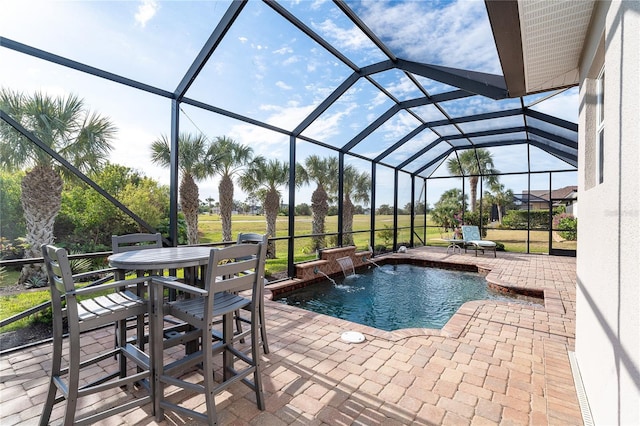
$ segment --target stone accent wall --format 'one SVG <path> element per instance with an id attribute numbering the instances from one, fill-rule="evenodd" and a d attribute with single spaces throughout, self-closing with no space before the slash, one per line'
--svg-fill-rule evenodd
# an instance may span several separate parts
<path id="1" fill-rule="evenodd" d="M 320 271 L 329 276 L 331 276 L 344 273 L 337 259 L 345 257 L 350 257 L 356 270 L 370 263 L 364 259 L 371 259 L 372 255 L 371 251 L 362 251 L 356 252 L 356 246 L 348 246 L 344 247 L 325 249 L 320 252 L 320 259 L 296 265 L 296 278 L 305 281 L 312 281 L 324 279 L 323 275 L 316 272 Z"/>

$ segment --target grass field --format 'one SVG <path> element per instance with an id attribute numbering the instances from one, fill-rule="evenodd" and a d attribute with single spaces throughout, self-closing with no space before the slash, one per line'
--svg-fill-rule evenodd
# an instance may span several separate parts
<path id="1" fill-rule="evenodd" d="M 47 288 L 42 290 L 32 290 L 20 294 L 0 297 L 0 320 L 14 315 L 48 299 L 50 294 Z M 526 252 L 527 231 L 509 230 L 489 228 L 485 239 L 503 243 L 507 252 Z M 200 243 L 213 243 L 222 241 L 221 221 L 218 215 L 199 215 Z M 266 228 L 264 216 L 235 215 L 232 219 L 232 234 L 234 238 L 241 232 L 249 232 L 264 233 Z M 353 227 L 354 231 L 367 231 L 354 234 L 354 242 L 359 250 L 366 250 L 370 245 L 370 215 L 355 215 Z M 287 239 L 276 241 L 276 259 L 267 260 L 267 276 L 287 270 Z M 295 263 L 316 258 L 315 252 L 310 252 L 311 238 L 301 237 L 294 240 L 294 253 Z M 428 218 L 426 232 L 426 245 L 443 246 L 449 244 L 442 239 L 450 236 L 443 229 L 436 226 Z M 531 253 L 549 253 L 548 231 L 531 231 L 529 245 Z M 388 250 L 392 249 L 392 237 L 386 243 L 380 231 L 393 226 L 393 216 L 376 216 L 376 226 L 375 246 L 385 245 Z M 311 216 L 298 216 L 295 223 L 295 236 L 311 235 L 312 229 Z M 277 219 L 277 237 L 288 237 L 288 217 L 282 216 Z M 6 286 L 15 284 L 19 275 L 18 271 L 8 271 L 1 277 L 0 286 Z M 327 233 L 337 233 L 337 216 L 328 216 L 325 224 Z M 576 250 L 576 241 L 553 242 L 553 248 Z M 26 326 L 35 319 L 26 318 L 0 330 L 2 332 Z M 410 241 L 410 229 L 400 229 L 397 242 L 404 243 Z M 398 218 L 398 228 L 410 227 L 410 216 L 401 214 Z M 417 232 L 423 240 L 425 227 L 421 217 L 416 219 Z M 328 245 L 331 245 L 332 237 L 327 237 Z M 420 245 L 420 239 L 415 238 L 416 245 Z"/>
<path id="2" fill-rule="evenodd" d="M 503 243 L 506 251 L 521 252 L 526 252 L 527 231 L 489 228 L 486 239 Z M 221 223 L 218 215 L 201 215 L 199 218 L 200 242 L 219 242 L 222 238 Z M 266 232 L 265 219 L 261 216 L 233 216 L 232 235 L 236 235 L 240 232 Z M 353 227 L 354 231 L 368 231 L 354 234 L 354 241 L 358 249 L 367 249 L 371 244 L 369 240 L 370 216 L 366 215 L 355 215 Z M 529 244 L 531 253 L 548 253 L 549 239 L 548 231 L 531 231 Z M 427 245 L 448 245 L 441 239 L 449 237 L 442 228 L 438 227 L 428 218 L 426 239 Z M 295 236 L 311 235 L 311 217 L 305 216 L 297 216 L 295 224 Z M 393 216 L 376 216 L 376 245 L 385 244 L 380 232 L 387 224 L 390 228 L 393 224 Z M 295 248 L 296 262 L 299 257 L 307 257 L 304 248 L 310 245 L 310 238 L 296 239 Z M 288 217 L 280 216 L 277 221 L 277 237 L 284 237 L 288 236 Z M 329 216 L 326 220 L 326 233 L 337 232 L 337 216 Z M 576 241 L 553 242 L 553 248 L 571 249 L 575 251 Z M 408 228 L 410 224 L 410 216 L 401 214 L 398 218 L 398 228 Z M 410 229 L 406 229 L 399 231 L 398 242 L 406 242 L 410 240 Z M 278 257 L 286 255 L 286 241 L 278 241 L 277 246 Z M 416 218 L 416 227 L 423 225 L 420 221 L 421 218 Z M 421 238 L 425 237 L 421 229 L 418 233 Z M 391 249 L 391 240 L 386 248 Z"/>

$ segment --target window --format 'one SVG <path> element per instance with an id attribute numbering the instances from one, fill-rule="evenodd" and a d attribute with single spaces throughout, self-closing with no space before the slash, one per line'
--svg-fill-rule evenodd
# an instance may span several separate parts
<path id="1" fill-rule="evenodd" d="M 600 72 L 597 78 L 596 97 L 596 112 L 597 116 L 596 127 L 596 180 L 598 184 L 603 183 L 604 179 L 604 113 L 605 80 L 604 67 Z"/>

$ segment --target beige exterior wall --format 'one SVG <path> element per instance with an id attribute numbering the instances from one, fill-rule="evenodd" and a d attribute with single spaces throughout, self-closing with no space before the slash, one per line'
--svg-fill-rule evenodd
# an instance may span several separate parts
<path id="1" fill-rule="evenodd" d="M 640 147 L 640 1 L 597 2 L 582 56 L 581 71 L 579 139 L 579 195 L 581 212 L 578 231 L 576 356 L 594 422 L 598 425 L 625 424 L 640 425 Z M 604 183 L 598 183 L 595 172 L 597 165 L 595 130 L 595 80 L 603 64 L 605 68 L 605 130 Z"/>

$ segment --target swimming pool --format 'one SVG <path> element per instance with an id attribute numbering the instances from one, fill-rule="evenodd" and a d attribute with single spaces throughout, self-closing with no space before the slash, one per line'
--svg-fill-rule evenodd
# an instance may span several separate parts
<path id="1" fill-rule="evenodd" d="M 486 280 L 481 274 L 404 264 L 386 265 L 347 277 L 335 278 L 336 285 L 329 281 L 325 281 L 278 295 L 273 299 L 279 302 L 388 331 L 406 328 L 426 328 L 441 329 L 464 302 L 475 300 L 495 300 L 534 304 L 534 299 L 506 295 L 488 288 Z"/>

